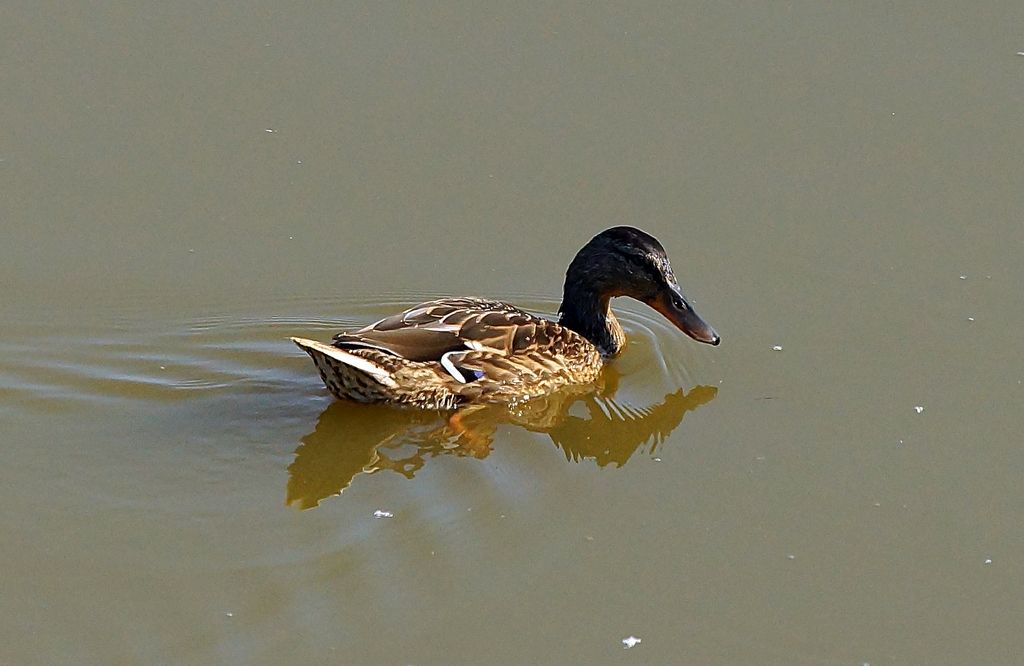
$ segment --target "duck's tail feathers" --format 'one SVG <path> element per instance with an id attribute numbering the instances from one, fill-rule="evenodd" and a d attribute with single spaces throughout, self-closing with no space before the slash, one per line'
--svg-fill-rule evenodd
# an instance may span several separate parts
<path id="1" fill-rule="evenodd" d="M 398 384 L 386 369 L 368 358 L 353 354 L 345 350 L 313 340 L 296 337 L 289 338 L 301 349 L 309 354 L 323 376 L 326 369 L 336 367 L 334 362 L 339 363 L 371 379 L 375 382 L 387 388 L 397 388 Z M 328 377 L 324 376 L 326 382 Z"/>

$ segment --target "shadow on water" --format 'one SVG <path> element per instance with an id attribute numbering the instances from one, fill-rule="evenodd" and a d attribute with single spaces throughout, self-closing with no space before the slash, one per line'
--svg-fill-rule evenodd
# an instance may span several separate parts
<path id="1" fill-rule="evenodd" d="M 607 366 L 597 387 L 562 391 L 515 406 L 495 405 L 472 406 L 453 414 L 396 410 L 391 408 L 334 401 L 320 414 L 315 429 L 304 437 L 290 466 L 285 503 L 300 510 L 315 507 L 324 499 L 341 493 L 360 475 L 390 470 L 412 479 L 429 459 L 442 455 L 483 458 L 491 452 L 495 431 L 502 424 L 513 424 L 548 436 L 569 461 L 593 460 L 598 466 L 622 466 L 640 449 L 652 453 L 681 422 L 685 414 L 713 400 L 718 388 L 700 385 L 685 393 L 682 388 L 666 395 L 656 404 L 639 407 L 615 400 L 619 376 L 614 366 Z"/>

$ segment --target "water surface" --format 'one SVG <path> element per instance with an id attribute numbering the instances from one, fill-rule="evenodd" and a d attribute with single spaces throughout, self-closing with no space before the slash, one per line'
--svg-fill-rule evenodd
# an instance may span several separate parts
<path id="1" fill-rule="evenodd" d="M 3 423 L 0 661 L 14 663 L 508 663 L 907 664 L 1014 663 L 1023 650 L 1024 578 L 1021 308 L 1024 191 L 1021 3 L 925 4 L 560 5 L 280 6 L 264 3 L 9 4 L 0 25 L 5 133 L 0 139 L 0 419 Z M 595 393 L 537 404 L 531 414 L 483 414 L 468 437 L 439 414 L 418 415 L 333 403 L 290 335 L 322 338 L 439 294 L 497 296 L 549 314 L 556 309 L 564 269 L 577 248 L 603 227 L 634 223 L 662 239 L 684 288 L 725 340 L 718 349 L 694 344 L 640 303 L 615 303 L 632 341 Z"/>

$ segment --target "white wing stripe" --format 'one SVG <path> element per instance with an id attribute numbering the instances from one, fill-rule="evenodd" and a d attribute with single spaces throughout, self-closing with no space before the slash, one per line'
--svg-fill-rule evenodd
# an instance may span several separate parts
<path id="1" fill-rule="evenodd" d="M 457 351 L 451 351 L 442 355 L 440 359 L 440 364 L 457 382 L 464 384 L 468 382 L 449 357 L 455 353 L 462 353 Z"/>

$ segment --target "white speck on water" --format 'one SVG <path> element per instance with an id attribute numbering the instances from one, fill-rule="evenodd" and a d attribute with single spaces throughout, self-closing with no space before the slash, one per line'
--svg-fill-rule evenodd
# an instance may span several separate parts
<path id="1" fill-rule="evenodd" d="M 233 617 L 233 612 L 225 612 L 224 615 L 229 618 Z"/>
<path id="2" fill-rule="evenodd" d="M 792 560 L 791 561 L 796 559 L 796 556 L 793 554 L 789 554 L 786 556 L 788 560 Z"/>
<path id="3" fill-rule="evenodd" d="M 904 440 L 899 438 L 897 446 L 901 446 L 904 442 Z"/>
<path id="4" fill-rule="evenodd" d="M 187 251 L 190 253 L 195 253 L 195 249 L 193 248 L 191 248 Z"/>
<path id="5" fill-rule="evenodd" d="M 881 507 L 881 503 L 876 502 L 872 504 L 875 507 Z"/>
<path id="6" fill-rule="evenodd" d="M 782 351 L 783 349 L 784 348 L 780 345 L 776 345 L 772 347 L 773 352 L 774 351 Z"/>
<path id="7" fill-rule="evenodd" d="M 975 321 L 975 318 L 973 317 L 967 317 L 967 320 L 971 322 Z"/>
<path id="8" fill-rule="evenodd" d="M 652 459 L 656 462 L 662 462 L 662 459 L 659 457 L 655 457 Z"/>
<path id="9" fill-rule="evenodd" d="M 159 366 L 161 370 L 166 370 L 166 366 L 160 365 L 162 366 Z"/>
<path id="10" fill-rule="evenodd" d="M 301 165 L 303 163 L 302 160 L 298 160 L 297 159 L 296 164 Z"/>
<path id="11" fill-rule="evenodd" d="M 589 542 L 593 542 L 594 541 L 594 537 L 589 535 L 587 536 L 585 536 L 585 540 Z"/>
<path id="12" fill-rule="evenodd" d="M 375 518 L 391 518 L 395 515 L 392 512 L 378 509 L 374 511 L 373 516 Z"/>
<path id="13" fill-rule="evenodd" d="M 1024 56 L 1024 51 L 1020 51 L 1015 54 L 1018 56 Z"/>
<path id="14" fill-rule="evenodd" d="M 966 280 L 967 278 L 967 276 L 965 275 L 960 275 L 959 278 L 961 280 Z"/>
<path id="15" fill-rule="evenodd" d="M 914 408 L 915 412 L 919 414 L 923 413 L 924 409 L 924 407 L 922 406 L 915 406 Z"/>
<path id="16" fill-rule="evenodd" d="M 267 133 L 275 133 L 276 131 L 274 129 L 270 128 L 266 128 L 265 131 Z"/>
<path id="17" fill-rule="evenodd" d="M 626 638 L 622 639 L 622 643 L 625 649 L 630 649 L 641 643 L 642 639 L 635 636 L 631 635 Z"/>
<path id="18" fill-rule="evenodd" d="M 993 561 L 991 558 L 987 558 L 983 561 L 985 565 L 989 565 L 993 563 Z"/>

